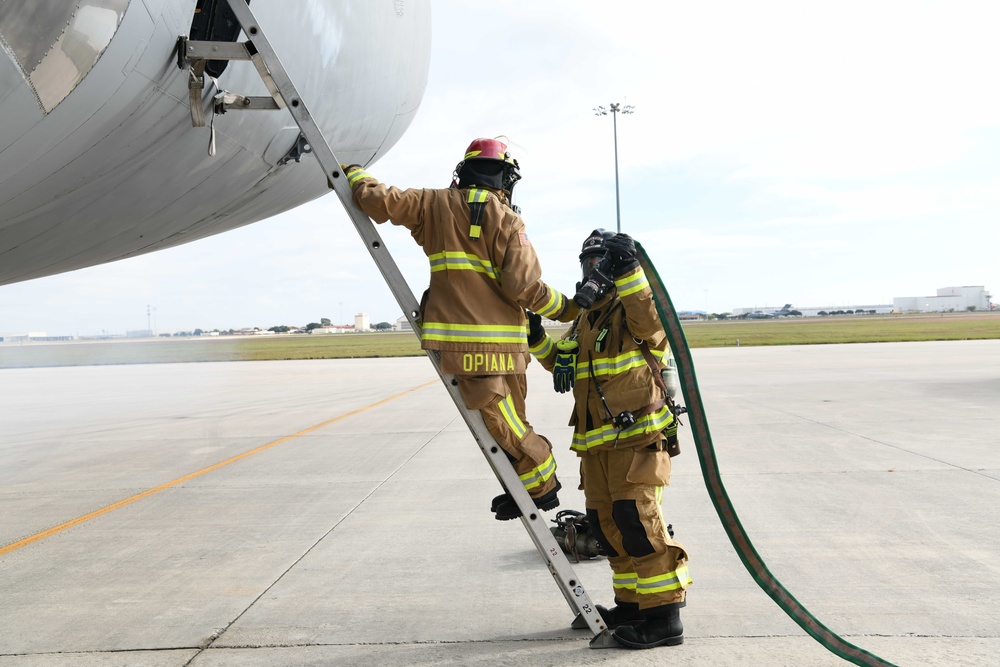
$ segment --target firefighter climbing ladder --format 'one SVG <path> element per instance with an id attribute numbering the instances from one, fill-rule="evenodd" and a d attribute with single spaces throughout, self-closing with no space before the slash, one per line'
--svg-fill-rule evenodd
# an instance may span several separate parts
<path id="1" fill-rule="evenodd" d="M 278 109 L 287 107 L 302 132 L 299 140 L 287 159 L 299 159 L 303 153 L 313 152 L 400 306 L 416 332 L 418 305 L 370 219 L 354 205 L 351 190 L 336 158 L 244 0 L 226 0 L 249 41 L 237 44 L 178 40 L 178 67 L 189 68 L 193 126 L 205 126 L 202 104 L 205 60 L 252 60 L 273 97 L 244 97 L 223 92 L 215 97 L 216 109 Z M 773 576 L 752 545 L 723 486 L 687 342 L 666 288 L 641 245 L 636 243 L 641 262 L 652 289 L 656 307 L 678 364 L 678 371 L 706 487 L 730 541 L 750 575 L 790 618 L 828 650 L 854 664 L 870 667 L 895 667 L 889 662 L 842 639 L 813 616 Z M 594 649 L 617 645 L 505 455 L 489 433 L 479 413 L 466 409 L 453 376 L 442 373 L 436 352 L 427 353 L 498 479 L 514 498 L 522 512 L 522 522 L 572 610 L 577 613 L 572 626 L 578 629 L 589 628 L 595 635 L 589 644 Z"/>
<path id="2" fill-rule="evenodd" d="M 201 107 L 205 60 L 251 60 L 273 96 L 273 102 L 268 98 L 252 98 L 220 93 L 215 99 L 216 109 L 274 109 L 287 108 L 298 125 L 304 140 L 298 143 L 304 152 L 312 152 L 325 172 L 328 182 L 339 198 L 413 329 L 419 333 L 418 304 L 370 219 L 354 204 L 351 190 L 338 160 L 293 84 L 246 2 L 242 0 L 227 0 L 248 41 L 244 43 L 219 43 L 179 39 L 178 44 L 178 66 L 189 67 L 193 126 L 205 125 Z M 607 627 L 569 563 L 504 453 L 489 433 L 479 412 L 466 409 L 453 376 L 441 372 L 439 354 L 428 350 L 428 355 L 497 477 L 515 500 L 522 513 L 521 520 L 570 607 L 577 614 L 572 626 L 577 629 L 589 628 L 595 635 L 589 644 L 594 648 L 616 646 Z"/>

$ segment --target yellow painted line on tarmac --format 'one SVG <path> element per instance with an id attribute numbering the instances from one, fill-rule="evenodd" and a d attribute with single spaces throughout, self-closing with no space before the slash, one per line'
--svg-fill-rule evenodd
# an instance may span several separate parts
<path id="1" fill-rule="evenodd" d="M 176 479 L 58 525 L 0 548 L 0 556 L 4 555 L 63 531 L 162 491 L 203 475 L 301 436 L 308 434 L 331 424 L 387 403 L 424 388 L 440 380 L 433 380 L 416 387 L 310 427 L 215 464 L 198 471 Z"/>

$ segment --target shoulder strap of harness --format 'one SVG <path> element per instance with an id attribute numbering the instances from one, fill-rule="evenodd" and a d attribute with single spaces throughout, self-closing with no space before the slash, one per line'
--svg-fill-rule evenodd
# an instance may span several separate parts
<path id="1" fill-rule="evenodd" d="M 639 346 L 643 356 L 654 377 L 654 381 L 666 396 L 668 393 L 666 385 L 661 374 L 661 370 L 651 352 L 647 341 L 642 340 Z"/>
<path id="2" fill-rule="evenodd" d="M 487 190 L 472 188 L 469 191 L 467 200 L 470 210 L 470 223 L 469 238 L 473 240 L 479 239 L 481 235 L 481 223 L 489 193 Z"/>

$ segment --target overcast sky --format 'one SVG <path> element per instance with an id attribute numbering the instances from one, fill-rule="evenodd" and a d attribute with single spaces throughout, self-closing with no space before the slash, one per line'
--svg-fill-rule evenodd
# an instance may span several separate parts
<path id="1" fill-rule="evenodd" d="M 896 296 L 928 295 L 947 285 L 979 285 L 1000 291 L 1000 38 L 1000 4 L 996 0 L 935 2 L 911 0 L 822 3 L 797 1 L 628 3 L 512 0 L 494 3 L 434 0 L 430 78 L 420 111 L 404 139 L 370 171 L 384 182 L 405 187 L 444 187 L 471 138 L 506 134 L 524 173 L 515 193 L 548 282 L 571 295 L 579 273 L 578 248 L 591 229 L 616 227 L 612 117 L 596 117 L 592 108 L 617 102 L 636 106 L 636 114 L 617 117 L 622 227 L 645 245 L 679 309 L 724 312 L 740 307 L 887 305 Z M 158 331 L 306 324 L 326 316 L 337 324 L 365 311 L 373 322 L 397 320 L 401 312 L 334 194 L 255 225 L 160 253 L 0 288 L 0 333 L 46 331 L 48 335 L 118 333 L 147 327 L 147 305 Z M 418 296 L 429 276 L 426 259 L 404 230 L 384 225 L 379 231 Z"/>

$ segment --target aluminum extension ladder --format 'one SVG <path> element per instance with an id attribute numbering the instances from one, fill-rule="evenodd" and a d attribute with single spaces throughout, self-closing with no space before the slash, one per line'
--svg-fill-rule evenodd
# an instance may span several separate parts
<path id="1" fill-rule="evenodd" d="M 351 189 L 335 155 L 296 89 L 245 0 L 226 0 L 247 38 L 247 42 L 209 42 L 178 39 L 177 66 L 189 69 L 193 126 L 203 126 L 202 93 L 204 86 L 204 62 L 208 60 L 251 60 L 271 94 L 272 98 L 256 98 L 236 96 L 216 97 L 215 103 L 225 110 L 249 109 L 272 110 L 287 108 L 302 132 L 298 147 L 313 153 L 414 330 L 419 336 L 418 304 L 393 259 L 385 247 L 372 221 L 354 203 Z M 504 453 L 487 429 L 480 413 L 466 408 L 453 375 L 441 373 L 439 352 L 427 350 L 429 357 L 499 481 L 515 500 L 522 513 L 521 521 L 574 614 L 573 629 L 588 628 L 595 634 L 590 643 L 591 648 L 618 646 L 606 625 L 549 529 Z"/>

